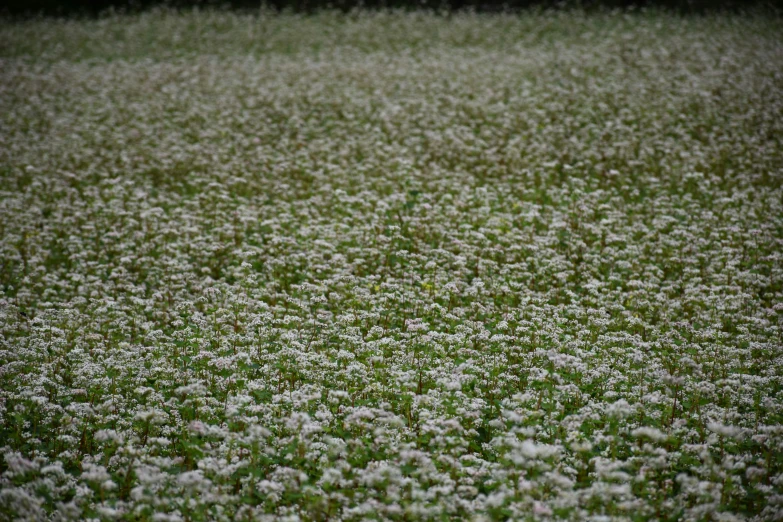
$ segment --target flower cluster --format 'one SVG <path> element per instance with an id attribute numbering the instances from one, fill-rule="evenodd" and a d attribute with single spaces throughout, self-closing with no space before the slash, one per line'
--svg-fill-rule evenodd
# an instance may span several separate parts
<path id="1" fill-rule="evenodd" d="M 24 520 L 708 520 L 776 520 L 783 516 L 783 80 L 779 22 L 755 15 L 680 17 L 660 12 L 531 12 L 509 15 L 378 12 L 295 14 L 157 11 L 89 20 L 0 21 L 0 514 Z"/>

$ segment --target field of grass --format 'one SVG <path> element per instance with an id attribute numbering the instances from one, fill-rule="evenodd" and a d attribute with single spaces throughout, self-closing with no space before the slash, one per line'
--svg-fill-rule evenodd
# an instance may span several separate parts
<path id="1" fill-rule="evenodd" d="M 720 521 L 783 520 L 783 25 L 779 18 L 758 14 L 682 17 L 660 12 L 531 12 L 501 15 L 401 13 L 295 14 L 154 11 L 92 20 L 0 21 L 0 520 L 425 520 Z"/>

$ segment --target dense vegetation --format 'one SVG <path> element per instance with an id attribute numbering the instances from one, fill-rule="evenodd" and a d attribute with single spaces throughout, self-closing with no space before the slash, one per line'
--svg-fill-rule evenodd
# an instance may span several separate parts
<path id="1" fill-rule="evenodd" d="M 256 11 L 260 8 L 310 14 L 326 9 L 335 9 L 345 12 L 357 9 L 379 9 L 436 10 L 440 12 L 470 11 L 487 12 L 517 12 L 528 9 L 555 8 L 577 8 L 585 10 L 628 9 L 656 7 L 667 9 L 677 13 L 692 14 L 723 12 L 741 12 L 749 8 L 766 10 L 780 16 L 780 7 L 776 0 L 5 0 L 0 6 L 0 15 L 26 17 L 42 15 L 92 17 L 118 12 L 139 14 L 145 10 L 161 7 L 172 9 L 226 9 Z"/>
<path id="2" fill-rule="evenodd" d="M 678 17 L 660 12 L 434 16 L 420 13 L 322 13 L 315 16 L 158 11 L 78 21 L 34 20 L 0 27 L 0 518 L 35 520 L 462 520 L 780 520 L 783 510 L 783 48 L 779 21 L 758 16 Z"/>

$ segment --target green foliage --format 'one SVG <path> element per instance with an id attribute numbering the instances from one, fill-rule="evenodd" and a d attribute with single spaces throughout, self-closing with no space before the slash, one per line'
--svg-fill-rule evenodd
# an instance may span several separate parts
<path id="1" fill-rule="evenodd" d="M 1 23 L 0 279 L 0 513 L 18 519 L 221 520 L 465 520 L 770 520 L 778 516 L 783 459 L 782 343 L 783 309 L 782 76 L 777 21 L 752 15 L 684 17 L 658 12 L 528 12 L 521 15 L 325 12 L 313 16 L 162 11 L 89 20 Z"/>

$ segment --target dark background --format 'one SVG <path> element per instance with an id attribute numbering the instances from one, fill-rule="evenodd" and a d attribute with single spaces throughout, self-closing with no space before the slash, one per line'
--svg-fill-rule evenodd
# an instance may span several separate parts
<path id="1" fill-rule="evenodd" d="M 451 10 L 472 9 L 479 12 L 514 11 L 531 7 L 577 7 L 588 10 L 609 8 L 648 7 L 654 6 L 684 13 L 701 13 L 723 10 L 736 11 L 759 6 L 770 8 L 779 14 L 783 0 L 761 0 L 753 2 L 734 0 L 560 0 L 403 0 L 264 0 L 268 7 L 279 10 L 287 9 L 300 12 L 309 12 L 328 7 L 347 10 L 360 6 L 368 8 L 394 8 Z M 203 8 L 227 8 L 253 10 L 262 5 L 260 0 L 6 0 L 0 2 L 0 15 L 10 15 L 14 17 L 27 17 L 40 14 L 52 16 L 97 16 L 111 8 L 123 11 L 137 11 L 156 6 L 165 5 L 177 8 L 190 8 L 196 6 Z"/>

